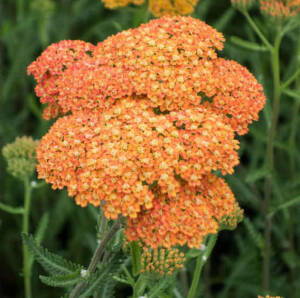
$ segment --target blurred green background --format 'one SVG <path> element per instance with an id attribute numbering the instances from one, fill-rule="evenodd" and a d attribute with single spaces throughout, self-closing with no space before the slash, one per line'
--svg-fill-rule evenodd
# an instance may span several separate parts
<path id="1" fill-rule="evenodd" d="M 236 169 L 235 174 L 226 178 L 245 212 L 245 219 L 235 231 L 225 231 L 221 233 L 212 255 L 204 270 L 199 297 L 241 298 L 254 297 L 262 293 L 261 288 L 264 219 L 262 209 L 263 185 L 267 127 L 270 120 L 270 99 L 272 95 L 272 79 L 269 52 L 250 52 L 233 44 L 230 39 L 233 35 L 252 41 L 257 39 L 240 13 L 232 9 L 229 0 L 200 0 L 193 16 L 205 21 L 224 33 L 227 40 L 224 51 L 220 55 L 226 58 L 235 60 L 248 68 L 264 86 L 268 101 L 259 121 L 251 125 L 249 134 L 240 138 L 241 148 L 239 152 L 241 163 Z M 52 123 L 41 119 L 42 108 L 34 93 L 34 79 L 26 75 L 26 68 L 49 44 L 65 39 L 79 39 L 95 43 L 103 40 L 108 36 L 133 26 L 136 17 L 134 6 L 112 11 L 105 9 L 100 0 L 22 0 L 10 1 L 0 0 L 0 148 L 12 141 L 18 136 L 27 135 L 39 139 L 46 133 Z M 90 257 L 95 246 L 96 211 L 93 207 L 81 208 L 75 205 L 73 199 L 68 198 L 65 191 L 54 191 L 48 186 L 34 190 L 30 223 L 31 231 L 35 231 L 42 214 L 49 213 L 50 221 L 43 244 L 51 250 L 81 264 L 88 264 Z M 297 206 L 277 212 L 274 218 L 272 232 L 271 285 L 270 294 L 288 297 L 300 297 L 300 208 Z M 276 178 L 273 182 L 272 207 L 300 195 L 300 162 L 299 145 L 300 141 L 299 126 L 299 100 L 283 95 L 281 99 L 279 124 L 276 138 L 275 153 Z M 8 214 L 0 210 L 0 297 L 23 297 L 21 238 L 21 216 Z M 23 187 L 16 179 L 6 173 L 6 164 L 1 155 L 0 162 L 0 202 L 16 206 L 23 205 Z M 281 54 L 282 80 L 287 78 L 295 71 L 297 44 L 300 32 L 299 28 L 290 32 L 283 40 Z M 39 282 L 38 275 L 43 273 L 42 268 L 35 263 L 32 277 L 33 297 L 58 297 L 63 294 L 63 290 L 48 287 Z M 254 8 L 253 15 L 257 14 L 256 21 L 271 40 L 272 24 L 258 14 L 258 9 Z M 130 297 L 130 289 L 116 288 L 115 297 Z M 194 266 L 193 261 L 186 265 L 188 279 L 191 280 Z M 184 281 L 179 273 L 178 280 L 178 288 L 184 290 Z"/>

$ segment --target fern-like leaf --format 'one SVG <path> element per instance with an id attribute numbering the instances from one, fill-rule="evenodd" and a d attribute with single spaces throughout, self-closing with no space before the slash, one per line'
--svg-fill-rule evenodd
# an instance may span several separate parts
<path id="1" fill-rule="evenodd" d="M 38 244 L 32 235 L 28 235 L 23 233 L 22 236 L 23 240 L 28 247 L 30 251 L 33 255 L 35 259 L 45 270 L 51 274 L 70 274 L 83 268 L 81 265 L 75 264 L 67 260 L 60 256 L 50 252 L 45 248 Z"/>
<path id="2" fill-rule="evenodd" d="M 163 292 L 170 287 L 171 284 L 174 283 L 175 278 L 175 274 L 170 276 L 169 276 L 160 280 L 155 284 L 147 295 L 147 297 L 152 298 L 160 297 L 165 294 Z"/>
<path id="3" fill-rule="evenodd" d="M 49 221 L 49 215 L 48 213 L 44 213 L 38 225 L 37 231 L 36 232 L 34 236 L 35 240 L 36 240 L 37 244 L 40 244 L 42 241 L 45 235 L 46 231 Z M 30 269 L 32 265 L 34 260 L 33 255 L 30 255 L 29 259 L 29 263 Z"/>
<path id="4" fill-rule="evenodd" d="M 60 275 L 46 276 L 40 275 L 39 277 L 42 282 L 49 286 L 56 287 L 69 287 L 79 282 L 84 279 L 80 276 L 80 270 L 77 270 L 77 271 L 70 274 Z"/>
<path id="5" fill-rule="evenodd" d="M 120 253 L 114 253 L 105 265 L 102 266 L 99 271 L 90 278 L 87 284 L 81 293 L 80 298 L 85 298 L 90 297 L 97 292 L 101 292 L 101 297 L 106 298 L 113 297 L 113 293 L 115 286 L 117 282 L 112 276 L 115 275 L 120 271 L 121 265 L 124 261 L 124 255 Z"/>

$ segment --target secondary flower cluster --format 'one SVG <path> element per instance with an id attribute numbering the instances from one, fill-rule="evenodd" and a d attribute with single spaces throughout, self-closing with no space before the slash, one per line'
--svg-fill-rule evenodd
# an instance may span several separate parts
<path id="1" fill-rule="evenodd" d="M 15 177 L 22 180 L 28 178 L 32 176 L 35 170 L 37 162 L 36 155 L 36 149 L 39 142 L 34 140 L 30 137 L 22 136 L 24 137 L 17 137 L 14 142 L 6 145 L 2 148 L 2 153 L 8 164 L 7 170 Z"/>
<path id="2" fill-rule="evenodd" d="M 259 0 L 260 8 L 261 12 L 265 15 L 275 20 L 282 20 L 296 16 L 300 11 L 300 1 L 298 0 Z M 255 0 L 231 0 L 232 5 L 236 8 L 243 10 L 245 10 L 250 9 L 255 2 Z"/>
<path id="3" fill-rule="evenodd" d="M 188 15 L 193 13 L 194 9 L 198 2 L 198 0 L 149 0 L 149 4 L 148 8 L 151 13 L 156 17 L 160 17 L 164 15 Z M 143 4 L 146 0 L 102 0 L 107 8 L 113 9 L 116 8 L 126 6 L 130 4 L 134 4 L 138 5 Z"/>
<path id="4" fill-rule="evenodd" d="M 62 115 L 40 142 L 37 152 L 39 177 L 52 184 L 54 189 L 66 187 L 70 196 L 74 196 L 78 205 L 85 206 L 89 203 L 103 208 L 106 217 L 114 219 L 121 215 L 127 217 L 127 240 L 141 240 L 150 247 L 182 245 L 187 244 L 192 247 L 199 247 L 204 237 L 210 233 L 216 233 L 223 218 L 235 217 L 238 209 L 233 194 L 223 179 L 214 175 L 215 170 L 225 175 L 233 173 L 233 167 L 238 164 L 238 141 L 234 139 L 235 133 L 242 134 L 247 132 L 249 123 L 256 119 L 265 102 L 261 86 L 247 70 L 236 62 L 218 58 L 216 50 L 222 50 L 224 38 L 221 34 L 201 21 L 188 17 L 165 17 L 110 37 L 95 46 L 81 41 L 64 41 L 50 46 L 27 70 L 39 81 L 36 90 L 43 103 L 48 103 L 46 118 Z"/>
<path id="5" fill-rule="evenodd" d="M 263 13 L 276 19 L 283 19 L 290 18 L 294 16 L 298 13 L 300 12 L 300 1 L 298 0 L 260 0 L 260 8 Z"/>
<path id="6" fill-rule="evenodd" d="M 144 273 L 148 272 L 149 273 L 155 273 L 164 276 L 173 274 L 173 272 L 179 269 L 184 267 L 184 263 L 186 260 L 184 256 L 184 253 L 180 252 L 178 248 L 173 248 L 169 249 L 161 248 L 154 249 L 148 248 L 144 246 L 141 258 L 142 267 L 141 272 Z"/>

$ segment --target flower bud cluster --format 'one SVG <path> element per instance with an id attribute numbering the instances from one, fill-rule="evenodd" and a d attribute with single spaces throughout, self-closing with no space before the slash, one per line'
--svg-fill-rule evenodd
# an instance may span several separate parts
<path id="1" fill-rule="evenodd" d="M 36 155 L 36 148 L 38 144 L 38 141 L 34 141 L 31 137 L 24 136 L 20 138 L 18 137 L 13 143 L 5 145 L 2 150 L 2 153 L 8 164 L 8 168 L 7 169 L 10 174 L 19 179 L 23 180 L 26 178 L 30 178 L 33 174 L 35 170 L 37 162 Z"/>
<path id="2" fill-rule="evenodd" d="M 143 250 L 141 260 L 142 266 L 141 273 L 155 273 L 164 276 L 173 274 L 177 270 L 183 268 L 186 260 L 184 256 L 184 253 L 180 252 L 178 248 L 172 248 L 168 249 L 164 248 L 160 248 L 152 249 L 147 247 L 143 247 Z"/>

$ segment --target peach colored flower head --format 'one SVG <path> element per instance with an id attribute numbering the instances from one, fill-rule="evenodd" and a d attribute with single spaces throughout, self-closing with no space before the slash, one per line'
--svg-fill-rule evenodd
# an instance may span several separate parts
<path id="1" fill-rule="evenodd" d="M 49 104 L 45 117 L 62 115 L 41 140 L 37 150 L 39 178 L 45 179 L 56 190 L 66 187 L 70 196 L 74 196 L 77 204 L 84 206 L 91 204 L 102 207 L 106 217 L 114 219 L 121 215 L 127 218 L 128 224 L 126 234 L 129 240 L 141 240 L 150 247 L 170 247 L 178 244 L 198 247 L 207 234 L 217 232 L 223 219 L 236 217 L 237 205 L 229 188 L 223 180 L 213 175 L 215 171 L 230 175 L 239 161 L 237 151 L 239 145 L 234 133 L 243 134 L 248 131 L 248 124 L 257 119 L 259 111 L 263 108 L 265 101 L 261 86 L 247 69 L 235 62 L 218 57 L 218 50 L 222 50 L 224 39 L 223 35 L 201 21 L 188 17 L 163 17 L 136 28 L 125 31 L 110 37 L 95 46 L 79 41 L 65 41 L 50 46 L 28 69 L 38 81 L 36 91 L 42 102 Z"/>

